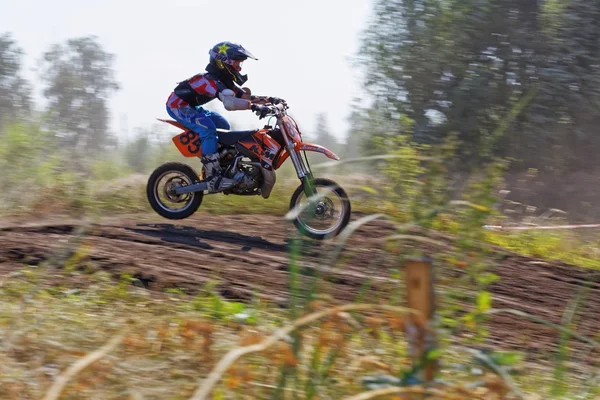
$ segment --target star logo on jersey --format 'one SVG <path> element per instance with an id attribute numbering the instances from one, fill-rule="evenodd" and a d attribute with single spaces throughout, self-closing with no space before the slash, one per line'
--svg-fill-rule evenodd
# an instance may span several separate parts
<path id="1" fill-rule="evenodd" d="M 231 47 L 226 44 L 225 43 L 218 47 L 219 53 L 220 54 L 228 55 L 227 54 L 227 50 Z"/>

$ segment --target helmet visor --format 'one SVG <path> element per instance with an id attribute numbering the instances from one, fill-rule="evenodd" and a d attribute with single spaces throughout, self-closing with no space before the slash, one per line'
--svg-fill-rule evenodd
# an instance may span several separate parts
<path id="1" fill-rule="evenodd" d="M 243 67 L 244 60 L 234 60 L 231 64 L 234 69 L 239 72 L 242 70 L 242 65 Z"/>
<path id="2" fill-rule="evenodd" d="M 250 58 L 256 60 L 258 59 L 251 53 L 247 50 L 241 46 L 239 47 L 241 48 L 237 49 L 240 54 L 245 58 Z"/>

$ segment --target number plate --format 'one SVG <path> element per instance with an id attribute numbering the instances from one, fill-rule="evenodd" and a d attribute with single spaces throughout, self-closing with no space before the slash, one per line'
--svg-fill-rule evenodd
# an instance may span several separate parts
<path id="1" fill-rule="evenodd" d="M 175 145 L 184 157 L 198 157 L 202 155 L 201 141 L 199 136 L 196 132 L 190 131 L 186 131 L 176 136 L 172 139 Z"/>
<path id="2" fill-rule="evenodd" d="M 287 116 L 286 115 L 283 119 L 283 124 L 288 136 L 295 142 L 298 143 L 302 142 L 301 136 L 296 128 L 296 126 L 292 119 Z"/>

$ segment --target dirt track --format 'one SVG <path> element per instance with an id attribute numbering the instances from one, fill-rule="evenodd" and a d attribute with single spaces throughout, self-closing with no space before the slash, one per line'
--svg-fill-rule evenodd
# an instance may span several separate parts
<path id="1" fill-rule="evenodd" d="M 111 271 L 131 273 L 150 289 L 176 286 L 192 292 L 201 288 L 203 283 L 217 278 L 220 282 L 217 288 L 225 297 L 246 300 L 259 293 L 281 304 L 286 304 L 289 265 L 288 246 L 296 230 L 280 218 L 259 215 L 217 216 L 199 214 L 184 221 L 170 221 L 151 216 L 104 220 L 91 226 L 81 240 L 90 250 L 83 262 Z M 578 314 L 577 332 L 595 338 L 600 332 L 600 285 L 596 272 L 558 263 L 552 263 L 510 254 L 499 260 L 495 272 L 503 278 L 492 286 L 495 308 L 510 308 L 527 312 L 559 324 L 566 306 L 585 282 L 591 282 L 592 287 Z M 383 293 L 396 284 L 389 277 L 392 268 L 396 268 L 394 257 L 383 251 L 380 239 L 393 233 L 393 227 L 385 221 L 374 221 L 358 230 L 348 243 L 343 270 L 330 271 L 326 287 L 337 300 L 353 300 L 368 276 L 373 280 L 373 294 Z M 80 222 L 47 220 L 34 223 L 0 220 L 0 277 L 26 263 L 37 264 L 60 253 Z M 559 337 L 553 330 L 508 314 L 494 316 L 490 323 L 491 340 L 509 347 L 526 348 L 529 354 L 540 354 L 553 347 Z M 331 243 L 310 241 L 302 246 L 301 268 L 306 273 L 323 264 L 331 252 Z M 598 349 L 595 353 L 584 352 L 580 355 L 590 362 L 598 357 Z M 463 273 L 459 271 L 443 271 L 440 275 Z"/>

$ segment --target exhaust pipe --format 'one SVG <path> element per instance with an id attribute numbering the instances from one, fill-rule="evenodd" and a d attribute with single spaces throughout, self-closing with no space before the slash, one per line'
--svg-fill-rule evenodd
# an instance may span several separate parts
<path id="1" fill-rule="evenodd" d="M 250 162 L 247 164 L 255 166 L 259 168 L 262 174 L 263 178 L 263 182 L 261 186 L 261 193 L 262 197 L 266 199 L 269 198 L 271 192 L 276 182 L 276 174 L 274 170 L 269 170 L 263 167 L 260 162 Z"/>
<path id="2" fill-rule="evenodd" d="M 179 187 L 175 189 L 175 193 L 179 195 L 182 194 L 190 193 L 195 192 L 199 192 L 207 190 L 208 185 L 207 182 L 200 182 L 194 184 L 182 187 Z"/>
<path id="3" fill-rule="evenodd" d="M 247 164 L 258 166 L 263 176 L 263 182 L 261 188 L 261 194 L 263 198 L 267 199 L 270 195 L 276 181 L 276 174 L 274 170 L 268 170 L 260 165 L 260 163 L 256 162 L 251 162 Z M 207 182 L 201 182 L 190 185 L 176 188 L 175 193 L 179 195 L 184 194 L 195 192 L 201 192 L 207 190 L 208 186 Z"/>

